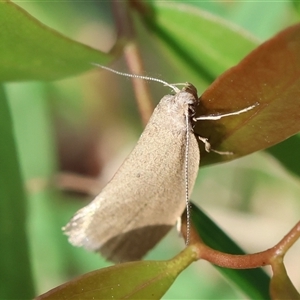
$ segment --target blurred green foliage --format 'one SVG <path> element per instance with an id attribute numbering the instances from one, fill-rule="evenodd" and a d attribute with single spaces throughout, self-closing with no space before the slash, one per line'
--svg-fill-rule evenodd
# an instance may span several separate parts
<path id="1" fill-rule="evenodd" d="M 62 193 L 53 188 L 53 179 L 62 166 L 74 167 L 74 162 L 84 165 L 91 145 L 99 150 L 100 166 L 112 161 L 121 148 L 128 153 L 124 146 L 135 142 L 141 129 L 130 85 L 127 79 L 116 77 L 110 74 L 91 73 L 54 82 L 16 82 L 4 83 L 1 91 L 0 128 L 1 149 L 9 146 L 0 155 L 1 186 L 0 191 L 1 208 L 0 212 L 1 228 L 1 283 L 0 298 L 16 298 L 16 292 L 19 280 L 24 280 L 20 291 L 24 298 L 31 298 L 33 294 L 32 281 L 35 286 L 35 294 L 39 294 L 66 281 L 75 276 L 108 265 L 99 256 L 71 246 L 61 232 L 61 228 L 78 208 L 87 203 L 82 198 Z M 256 154 L 231 163 L 201 170 L 193 196 L 194 200 L 223 220 L 222 226 L 233 221 L 232 233 L 250 251 L 259 251 L 271 246 L 281 238 L 287 225 L 291 227 L 299 217 L 299 200 L 300 190 L 298 180 L 270 157 L 265 154 Z M 107 50 L 107 44 L 112 45 L 115 37 L 110 8 L 105 2 L 56 2 L 39 1 L 35 2 L 17 2 L 40 21 L 65 34 L 70 38 L 96 48 Z M 267 39 L 281 29 L 299 20 L 292 2 L 193 2 L 199 7 L 242 27 L 261 40 Z M 164 297 L 170 299 L 204 298 L 209 299 L 241 299 L 241 294 L 205 263 L 201 262 L 193 265 L 182 273 Z M 161 52 L 161 47 L 154 38 L 145 42 L 145 29 L 136 19 L 146 72 L 154 77 L 157 73 L 169 82 L 182 82 L 191 80 L 178 67 L 162 56 L 152 54 Z M 185 247 L 174 231 L 148 255 L 146 259 L 168 259 Z M 153 86 L 153 94 L 158 99 L 166 93 L 165 88 Z M 255 239 L 247 236 L 252 227 L 248 224 L 257 225 Z M 71 68 L 81 72 L 85 68 L 83 59 L 79 65 Z M 123 61 L 118 61 L 113 67 L 119 70 L 125 69 Z M 209 83 L 201 77 L 198 84 L 204 89 Z M 19 68 L 27 64 L 27 57 L 18 61 Z M 27 199 L 24 195 L 21 177 L 27 190 Z M 271 236 L 270 245 L 262 241 Z M 239 235 L 236 230 L 243 228 L 245 233 Z M 270 219 L 277 221 L 270 228 Z M 7 262 L 12 262 L 8 269 L 13 273 L 7 271 Z M 286 146 L 282 153 L 290 153 Z M 0 2 L 0 15 L 4 6 Z M 287 266 L 288 271 L 293 267 L 292 263 Z M 71 63 L 76 64 L 75 54 Z M 300 286 L 299 276 L 295 285 Z M 13 227 L 8 235 L 8 226 Z"/>

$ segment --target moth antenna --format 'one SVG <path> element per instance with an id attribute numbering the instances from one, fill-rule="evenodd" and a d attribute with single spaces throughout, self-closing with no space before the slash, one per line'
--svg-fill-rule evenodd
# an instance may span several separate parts
<path id="1" fill-rule="evenodd" d="M 189 134 L 190 124 L 188 112 L 186 112 L 186 138 L 185 157 L 185 190 L 186 210 L 186 226 L 187 230 L 186 235 L 186 245 L 188 245 L 190 240 L 190 211 L 189 192 L 189 171 L 188 167 L 189 151 L 189 142 L 190 138 Z"/>
<path id="2" fill-rule="evenodd" d="M 109 71 L 118 75 L 124 76 L 127 77 L 136 78 L 145 80 L 158 82 L 163 84 L 164 85 L 169 87 L 176 93 L 180 92 L 180 90 L 174 85 L 167 83 L 167 82 L 160 79 L 154 77 L 150 77 L 141 75 L 133 74 L 122 72 L 120 72 L 111 68 L 98 64 L 94 63 L 90 63 L 93 65 Z"/>

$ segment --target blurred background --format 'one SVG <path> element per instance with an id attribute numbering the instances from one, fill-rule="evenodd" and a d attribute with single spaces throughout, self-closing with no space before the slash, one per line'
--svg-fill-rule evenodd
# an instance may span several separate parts
<path id="1" fill-rule="evenodd" d="M 99 255 L 71 246 L 61 229 L 78 209 L 86 205 L 111 177 L 134 146 L 143 128 L 135 102 L 131 81 L 102 70 L 95 70 L 79 76 L 53 82 L 6 83 L 5 88 L 12 113 L 20 159 L 28 196 L 27 211 L 27 228 L 34 279 L 37 295 L 46 291 L 78 275 L 109 265 Z M 199 205 L 237 242 L 248 252 L 258 252 L 273 246 L 290 230 L 299 219 L 300 207 L 300 179 L 287 172 L 276 160 L 266 153 L 259 152 L 226 164 L 200 168 L 192 200 Z M 72 1 L 60 2 L 35 1 L 16 3 L 43 23 L 75 40 L 106 52 L 114 45 L 116 34 L 109 1 L 83 2 Z M 299 20 L 299 9 L 293 1 L 275 2 L 222 2 L 208 1 L 190 3 L 225 19 L 243 28 L 262 41 L 266 40 L 277 32 Z M 209 299 L 240 299 L 244 297 L 207 262 L 196 262 L 182 273 L 163 299 L 195 299 L 199 297 Z M 170 83 L 190 81 L 178 69 L 160 56 L 154 55 L 161 50 L 155 42 L 143 39 L 143 27 L 137 24 L 140 47 L 147 75 L 160 78 Z M 156 248 L 147 255 L 146 259 L 169 259 L 183 249 L 184 243 L 174 229 Z M 300 247 L 299 241 L 289 252 L 286 258 L 287 271 L 296 287 L 300 289 L 299 259 Z M 152 95 L 158 101 L 170 90 L 156 83 L 150 83 Z M 128 71 L 122 58 L 110 66 L 119 71 Z M 199 94 L 206 88 L 200 85 Z M 90 190 L 90 195 L 86 195 L 85 190 Z M 15 216 L 4 216 L 11 219 Z"/>

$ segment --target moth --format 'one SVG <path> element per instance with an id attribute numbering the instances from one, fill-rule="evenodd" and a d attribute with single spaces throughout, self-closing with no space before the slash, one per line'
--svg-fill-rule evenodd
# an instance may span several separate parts
<path id="1" fill-rule="evenodd" d="M 192 121 L 198 121 L 193 118 L 195 107 L 199 101 L 196 88 L 188 82 L 181 91 L 175 86 L 171 86 L 176 93 L 172 95 L 166 95 L 161 99 L 133 150 L 110 181 L 90 204 L 79 210 L 63 229 L 69 238 L 69 242 L 76 246 L 82 246 L 88 250 L 99 252 L 109 260 L 116 262 L 139 260 L 164 237 L 175 224 L 186 208 L 197 176 L 200 160 L 200 152 L 196 136 L 193 131 Z M 216 116 L 203 116 L 196 119 L 219 119 L 221 115 Z M 205 144 L 207 152 L 210 147 L 207 139 L 199 137 Z M 243 110 L 224 116 L 245 112 L 253 107 L 249 107 Z"/>
<path id="2" fill-rule="evenodd" d="M 69 241 L 76 246 L 82 246 L 89 250 L 98 251 L 108 259 L 117 262 L 137 260 L 143 257 L 147 251 L 159 242 L 174 225 L 183 212 L 186 206 L 186 189 L 185 178 L 188 178 L 189 191 L 192 191 L 197 175 L 200 161 L 200 153 L 197 140 L 192 130 L 191 115 L 194 106 L 198 100 L 196 90 L 193 85 L 188 85 L 174 95 L 167 95 L 160 100 L 135 147 L 111 180 L 91 203 L 77 212 L 64 229 L 65 233 L 69 236 Z"/>

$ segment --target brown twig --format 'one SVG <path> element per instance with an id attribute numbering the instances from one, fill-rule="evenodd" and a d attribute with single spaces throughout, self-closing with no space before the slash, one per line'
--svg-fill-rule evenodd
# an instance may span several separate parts
<path id="1" fill-rule="evenodd" d="M 300 237 L 300 220 L 289 232 L 279 243 L 272 248 L 274 252 L 273 254 L 273 258 L 274 257 L 282 256 L 283 257 L 290 248 Z"/>
<path id="2" fill-rule="evenodd" d="M 269 256 L 273 253 L 272 248 L 265 251 L 253 254 L 240 255 L 236 255 L 224 253 L 213 249 L 204 244 L 198 244 L 199 252 L 199 259 L 204 259 L 212 263 L 221 267 L 236 269 L 244 269 L 255 268 L 263 266 L 269 264 Z"/>
<path id="3" fill-rule="evenodd" d="M 150 117 L 153 111 L 153 102 L 150 93 L 149 87 L 147 81 L 136 78 L 132 78 L 135 94 L 137 101 L 138 108 L 144 125 L 148 123 Z M 124 51 L 125 58 L 129 69 L 131 73 L 143 75 L 143 66 L 141 57 L 139 49 L 135 42 L 131 42 L 126 45 Z"/>
<path id="4" fill-rule="evenodd" d="M 55 176 L 53 181 L 55 181 L 51 183 L 58 188 L 64 191 L 75 193 L 83 194 L 88 196 L 91 197 L 96 197 L 99 193 L 103 187 L 103 184 L 99 178 L 95 178 L 81 175 L 76 173 L 62 172 L 60 172 Z"/>
<path id="5" fill-rule="evenodd" d="M 278 260 L 282 261 L 284 255 L 295 242 L 299 239 L 300 235 L 300 222 L 298 222 L 282 240 L 277 244 L 273 247 L 267 250 L 260 252 L 252 254 L 238 255 L 229 254 L 225 253 L 215 250 L 204 244 L 204 243 L 197 233 L 195 228 L 191 225 L 190 236 L 190 242 L 195 246 L 194 251 L 197 252 L 198 259 L 203 259 L 221 267 L 236 269 L 245 269 L 256 268 L 272 264 L 278 262 Z M 181 231 L 186 239 L 186 222 L 183 220 Z"/>
<path id="6" fill-rule="evenodd" d="M 242 269 L 255 268 L 267 265 L 271 265 L 273 260 L 280 259 L 281 261 L 283 257 L 288 250 L 296 241 L 300 236 L 300 222 L 298 222 L 282 240 L 278 244 L 271 248 L 265 251 L 259 252 L 254 254 L 240 255 L 235 255 L 227 254 L 214 250 L 207 246 L 202 243 L 199 246 L 200 254 L 200 258 L 204 259 L 219 266 L 224 267 L 236 269 Z"/>
<path id="7" fill-rule="evenodd" d="M 125 38 L 127 42 L 124 47 L 124 54 L 130 73 L 139 75 L 143 75 L 143 65 L 139 48 L 135 40 L 135 35 L 134 28 L 130 14 L 129 5 L 126 1 L 122 2 L 118 1 L 112 1 L 114 14 L 115 16 L 118 33 L 118 38 Z M 142 120 L 143 124 L 146 125 L 153 111 L 153 102 L 151 98 L 149 89 L 147 81 L 136 78 L 132 78 L 136 99 L 138 107 Z"/>

